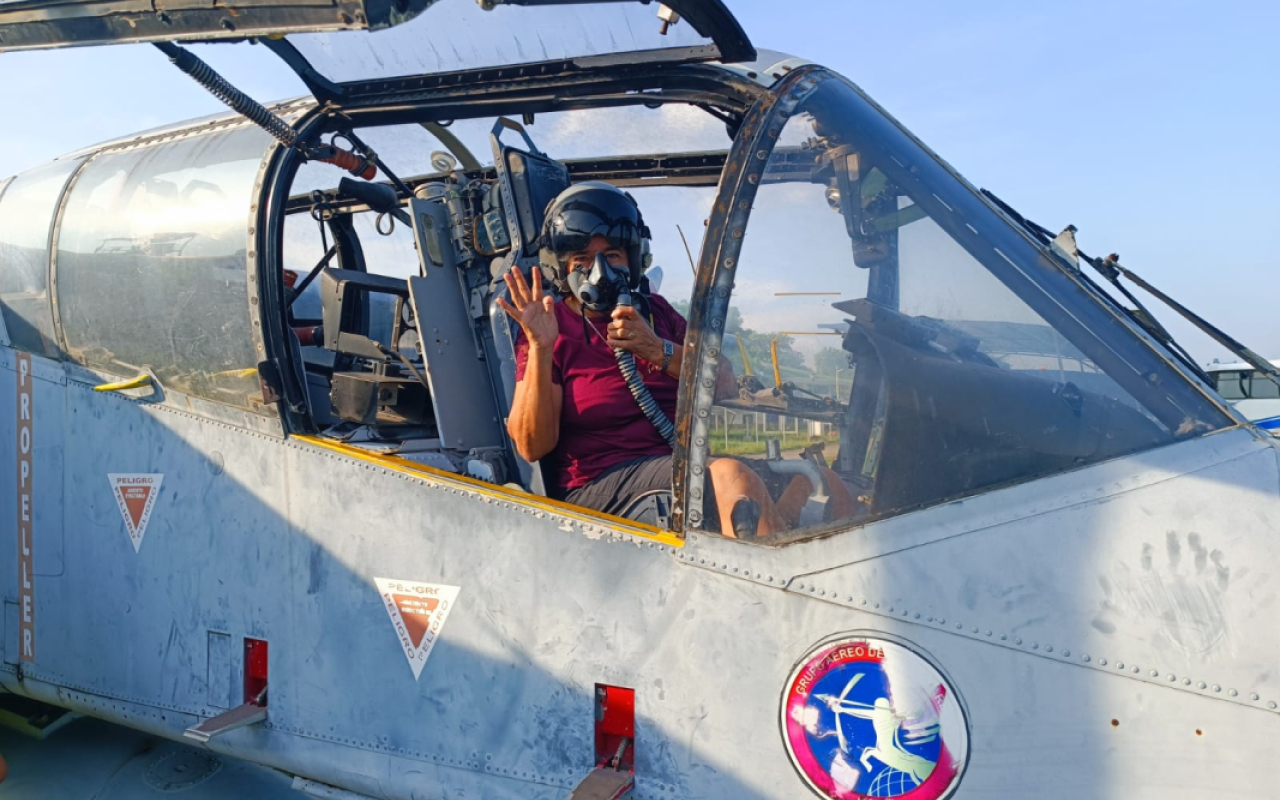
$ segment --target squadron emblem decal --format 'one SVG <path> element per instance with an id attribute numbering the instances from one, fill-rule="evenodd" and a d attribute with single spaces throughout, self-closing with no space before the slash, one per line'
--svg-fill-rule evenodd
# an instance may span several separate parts
<path id="1" fill-rule="evenodd" d="M 420 675 L 458 595 L 459 587 L 380 578 L 374 579 L 416 681 Z"/>
<path id="2" fill-rule="evenodd" d="M 904 798 L 908 800 L 939 800 L 950 796 L 960 781 L 968 756 L 968 732 L 964 709 L 947 679 L 923 656 L 893 639 L 847 635 L 821 644 L 804 657 L 788 681 L 782 704 L 782 727 L 785 744 L 795 767 L 818 795 L 835 800 L 863 800 L 867 798 Z"/>
<path id="3" fill-rule="evenodd" d="M 108 477 L 133 547 L 138 552 L 163 481 L 164 474 L 109 474 Z"/>

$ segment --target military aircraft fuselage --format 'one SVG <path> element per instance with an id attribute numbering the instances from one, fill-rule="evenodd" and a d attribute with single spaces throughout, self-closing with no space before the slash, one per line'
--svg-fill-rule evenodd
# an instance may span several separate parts
<path id="1" fill-rule="evenodd" d="M 589 774 L 633 776 L 636 798 L 1266 797 L 1280 694 L 1280 641 L 1271 633 L 1280 549 L 1280 451 L 1072 263 L 956 174 L 846 79 L 820 66 L 773 54 L 725 65 L 693 51 L 679 57 L 572 60 L 312 87 L 323 95 L 269 107 L 309 148 L 287 144 L 236 114 L 97 145 L 0 183 L 0 420 L 0 504 L 4 633 L 0 687 L 26 696 L 299 776 L 294 786 L 378 798 L 564 798 Z M 554 464 L 523 462 L 507 434 L 519 337 L 496 301 L 509 268 L 537 269 L 541 214 L 560 188 L 600 179 L 633 191 L 664 252 L 684 254 L 653 220 L 692 212 L 679 233 L 702 231 L 691 280 L 672 256 L 647 286 L 687 311 L 672 492 L 636 521 L 555 500 Z M 788 530 L 755 539 L 722 536 L 705 501 L 715 458 L 750 458 L 786 480 L 807 475 L 808 496 Z M 346 148 L 377 168 L 381 189 L 361 188 L 315 156 L 324 145 Z M 712 123 L 720 147 L 668 147 L 694 119 Z M 643 147 L 610 140 L 620 118 L 649 131 Z M 842 482 L 856 508 L 835 511 L 829 480 Z M 737 396 L 715 389 L 726 363 L 738 374 Z M 435 138 L 428 171 L 420 144 L 405 132 Z"/>

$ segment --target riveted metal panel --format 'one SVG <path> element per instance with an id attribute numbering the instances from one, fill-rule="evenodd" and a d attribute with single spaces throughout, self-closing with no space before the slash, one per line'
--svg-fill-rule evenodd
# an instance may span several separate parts
<path id="1" fill-rule="evenodd" d="M 1256 635 L 1270 624 L 1273 597 L 1267 573 L 1251 567 L 1280 559 L 1280 545 L 1267 532 L 1280 528 L 1280 512 L 1270 500 L 1280 483 L 1275 451 L 1267 446 L 1236 458 L 1083 505 L 1076 505 L 897 553 L 794 579 L 790 589 L 915 620 L 1016 650 L 1208 697 L 1274 711 L 1280 700 L 1280 679 L 1271 667 L 1280 660 L 1280 638 Z M 918 575 L 931 575 L 927 582 L 912 580 Z"/>
<path id="2" fill-rule="evenodd" d="M 1035 785 L 1048 797 L 1097 796 L 1119 785 L 1136 796 L 1195 797 L 1194 774 L 1213 759 L 1238 754 L 1237 768 L 1216 778 L 1225 797 L 1256 785 L 1277 720 L 1265 684 L 1193 684 L 1134 678 L 1114 667 L 1116 655 L 1043 633 L 1037 610 L 1056 603 L 1068 617 L 1094 600 L 1087 565 L 1112 538 L 1139 541 L 1141 529 L 1163 536 L 1161 514 L 1187 516 L 1175 504 L 1227 485 L 1247 497 L 1222 524 L 1242 528 L 1245 514 L 1278 512 L 1277 449 L 1242 430 L 1214 436 L 1001 491 L 1005 494 L 876 523 L 855 534 L 775 550 L 694 534 L 682 550 L 448 478 L 406 472 L 308 443 L 274 439 L 111 396 L 88 395 L 75 404 L 104 429 L 131 430 L 112 456 L 148 454 L 181 494 L 165 499 L 138 554 L 131 553 L 115 509 L 94 499 L 72 547 L 80 553 L 64 586 L 79 587 L 95 572 L 94 606 L 72 588 L 58 591 L 43 622 L 71 627 L 66 642 L 48 643 L 22 691 L 169 735 L 219 710 L 207 703 L 207 629 L 270 639 L 273 682 L 268 723 L 213 739 L 211 747 L 375 797 L 409 796 L 416 786 L 497 798 L 561 797 L 592 764 L 593 686 L 598 682 L 635 688 L 638 798 L 753 798 L 802 797 L 806 789 L 788 760 L 776 727 L 782 688 L 797 661 L 817 642 L 843 631 L 868 631 L 902 640 L 937 663 L 968 710 L 971 745 L 965 792 L 1021 798 Z M 415 679 L 374 578 L 457 586 L 460 593 L 421 676 Z M 1244 603 L 1256 606 L 1232 631 L 1233 657 L 1246 665 L 1267 660 L 1252 636 L 1268 606 L 1243 577 Z M 102 466 L 72 477 L 89 497 Z M 1116 628 L 1128 647 L 1143 647 L 1143 630 Z M 1187 576 L 1195 574 L 1195 552 L 1185 538 Z M 75 661 L 87 647 L 99 656 L 92 666 Z M 122 636 L 139 643 L 110 646 L 103 636 Z M 183 602 L 149 612 L 160 597 Z M 1148 524 L 1152 504 L 1170 506 Z M 777 575 L 756 574 L 774 558 Z M 813 563 L 786 562 L 806 550 Z M 905 549 L 891 539 L 918 534 Z M 1255 548 L 1246 559 L 1274 558 Z M 226 456 L 226 473 L 209 455 Z"/>
<path id="3" fill-rule="evenodd" d="M 17 602 L 6 599 L 3 602 L 3 621 L 4 625 L 3 632 L 4 636 L 3 643 L 4 663 L 15 667 L 19 661 L 19 632 L 20 628 L 19 607 Z"/>
<path id="4" fill-rule="evenodd" d="M 281 599 L 262 589 L 282 579 L 274 566 L 285 562 L 288 547 L 280 439 L 154 403 L 101 393 L 73 380 L 62 391 L 66 393 L 65 524 L 66 568 L 60 580 L 41 583 L 40 660 L 29 673 L 37 678 L 84 693 L 210 716 L 206 632 L 212 628 L 238 636 L 267 634 L 276 624 L 266 606 L 280 607 Z M 133 547 L 108 474 L 163 475 L 139 548 Z"/>
<path id="5" fill-rule="evenodd" d="M 11 556 L 2 562 L 6 567 L 0 570 L 0 594 L 7 599 L 31 599 L 33 620 L 31 629 L 36 658 L 44 660 L 43 644 L 47 635 L 57 633 L 46 625 L 48 599 L 64 573 L 65 563 L 63 523 L 64 481 L 64 427 L 65 382 L 60 363 L 37 356 L 27 356 L 3 349 L 0 360 L 0 419 L 19 420 L 16 368 L 20 357 L 26 358 L 30 371 L 28 393 L 23 393 L 23 401 L 30 404 L 29 457 L 25 459 L 19 454 L 19 425 L 11 423 L 0 428 L 0 485 L 8 488 L 0 493 L 0 518 L 8 521 L 0 527 L 0 548 Z M 22 557 L 20 531 L 29 531 L 30 561 Z M 19 491 L 23 462 L 30 471 L 26 491 Z M 23 566 L 30 566 L 30 576 L 20 576 Z M 20 517 L 29 519 L 29 527 L 23 525 Z M 29 579 L 30 587 L 22 586 Z"/>

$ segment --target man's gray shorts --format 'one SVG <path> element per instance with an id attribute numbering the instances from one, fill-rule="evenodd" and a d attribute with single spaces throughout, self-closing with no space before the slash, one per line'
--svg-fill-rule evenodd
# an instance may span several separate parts
<path id="1" fill-rule="evenodd" d="M 639 499 L 656 491 L 671 491 L 673 478 L 673 457 L 669 454 L 639 458 L 625 462 L 607 470 L 590 483 L 569 491 L 564 498 L 566 502 L 617 516 L 625 516 Z M 760 475 L 772 497 L 776 499 L 794 476 L 774 474 L 763 459 L 737 459 Z M 716 509 L 714 490 L 709 476 L 705 482 L 704 509 Z M 719 531 L 719 514 L 704 512 L 707 531 Z"/>

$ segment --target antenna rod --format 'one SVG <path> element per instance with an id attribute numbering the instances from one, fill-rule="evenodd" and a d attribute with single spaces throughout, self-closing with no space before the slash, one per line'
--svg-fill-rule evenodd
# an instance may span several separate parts
<path id="1" fill-rule="evenodd" d="M 697 269 L 686 238 L 680 225 L 677 224 L 678 231 L 684 245 L 691 268 L 696 278 Z"/>

